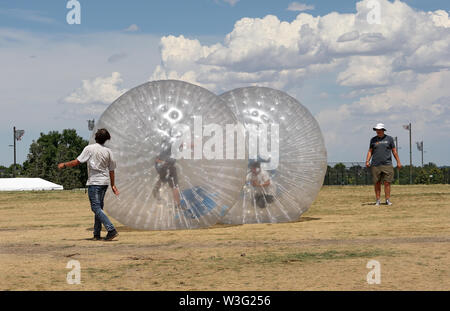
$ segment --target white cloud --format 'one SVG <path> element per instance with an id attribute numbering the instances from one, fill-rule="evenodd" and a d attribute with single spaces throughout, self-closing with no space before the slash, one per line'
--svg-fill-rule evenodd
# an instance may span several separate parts
<path id="1" fill-rule="evenodd" d="M 303 94 L 302 85 L 313 77 L 317 82 L 335 76 L 334 88 L 339 90 L 340 96 L 330 108 L 319 110 L 318 117 L 330 147 L 342 146 L 343 141 L 338 132 L 350 131 L 365 149 L 366 139 L 360 135 L 370 135 L 371 124 L 384 119 L 395 128 L 408 119 L 422 125 L 427 122 L 449 124 L 450 111 L 444 107 L 450 95 L 450 89 L 442 85 L 450 69 L 450 20 L 446 11 L 425 12 L 411 8 L 405 2 L 381 0 L 381 24 L 371 24 L 366 20 L 370 10 L 367 6 L 369 0 L 356 3 L 356 12 L 352 14 L 332 13 L 322 16 L 315 16 L 305 13 L 299 13 L 295 20 L 288 22 L 271 15 L 261 18 L 242 18 L 236 22 L 231 32 L 220 42 L 210 45 L 203 45 L 199 40 L 173 36 L 162 37 L 160 46 L 162 62 L 152 75 L 152 79 L 167 77 L 184 79 L 205 86 L 218 93 L 246 85 L 260 85 L 283 89 L 301 98 Z M 318 92 L 331 94 L 326 88 Z M 429 129 L 417 126 L 426 133 Z"/>
<path id="2" fill-rule="evenodd" d="M 96 77 L 112 77 L 111 72 L 120 72 L 123 84 L 117 84 L 117 90 L 127 89 L 146 82 L 149 75 L 160 61 L 158 43 L 161 37 L 142 33 L 124 33 L 124 31 L 91 33 L 84 32 L 76 34 L 59 32 L 55 33 L 35 32 L 0 27 L 0 111 L 0 132 L 8 133 L 14 125 L 25 130 L 26 134 L 22 143 L 18 144 L 18 163 L 26 160 L 30 141 L 39 137 L 39 133 L 70 128 L 75 128 L 80 135 L 87 139 L 91 134 L 87 128 L 86 119 L 98 119 L 107 104 L 70 104 L 62 100 L 82 86 L 82 80 L 94 81 Z M 11 158 L 9 148 L 0 149 L 0 164 L 9 165 Z M 116 53 L 125 53 L 130 56 L 115 62 L 108 62 L 108 57 Z M 0 143 L 7 145 L 9 135 L 0 135 Z"/>
<path id="3" fill-rule="evenodd" d="M 120 89 L 120 85 L 123 81 L 119 72 L 113 72 L 110 77 L 100 77 L 90 80 L 82 80 L 82 86 L 63 99 L 64 102 L 70 104 L 76 104 L 77 110 L 86 113 L 98 113 L 98 109 L 101 112 L 110 104 L 121 95 L 126 92 L 126 89 Z"/>
<path id="4" fill-rule="evenodd" d="M 382 92 L 372 95 L 362 97 L 352 105 L 353 110 L 355 114 L 361 114 L 368 113 L 372 114 L 387 113 L 397 113 L 402 114 L 407 113 L 410 118 L 421 119 L 432 122 L 445 115 L 445 112 L 450 112 L 450 101 L 448 101 L 449 92 L 446 86 L 450 78 L 450 70 L 442 70 L 444 71 L 416 75 L 416 79 L 412 81 L 396 81 Z"/>
<path id="5" fill-rule="evenodd" d="M 425 137 L 429 147 L 433 146 L 438 149 L 447 148 L 439 142 L 450 139 L 450 93 L 446 85 L 450 75 L 450 71 L 444 71 L 420 74 L 411 80 L 399 78 L 391 85 L 374 94 L 363 96 L 351 103 L 342 105 L 337 108 L 323 110 L 318 113 L 317 119 L 321 126 L 325 137 L 327 148 L 334 150 L 335 155 L 340 153 L 343 145 L 345 145 L 345 137 L 352 137 L 351 150 L 360 150 L 362 160 L 362 153 L 366 147 L 368 137 L 372 135 L 371 127 L 378 122 L 386 123 L 389 135 L 400 136 L 403 142 L 403 146 L 407 145 L 407 135 L 402 129 L 402 125 L 412 121 L 414 130 L 413 137 Z M 448 164 L 435 149 L 434 160 L 443 164 Z M 348 153 L 342 152 L 348 157 Z"/>
<path id="6" fill-rule="evenodd" d="M 227 75 L 222 73 L 233 72 L 247 75 L 252 73 L 255 78 L 254 83 L 262 82 L 257 77 L 266 77 L 269 71 L 297 71 L 301 69 L 309 70 L 311 66 L 336 64 L 340 59 L 347 63 L 348 69 L 340 75 L 338 82 L 346 86 L 361 87 L 385 85 L 391 81 L 390 76 L 399 71 L 411 70 L 415 72 L 437 71 L 444 68 L 450 68 L 450 59 L 448 17 L 446 11 L 422 12 L 411 9 L 408 5 L 399 1 L 392 3 L 386 0 L 380 0 L 383 16 L 382 25 L 374 25 L 367 22 L 368 9 L 365 1 L 358 2 L 356 14 L 342 14 L 334 12 L 324 16 L 314 16 L 301 12 L 293 22 L 280 21 L 276 16 L 270 15 L 263 18 L 243 18 L 235 23 L 234 29 L 226 36 L 223 42 L 209 46 L 201 45 L 198 40 L 171 36 L 161 38 L 162 65 L 157 71 L 177 72 L 180 77 L 189 71 L 195 72 L 198 78 L 206 77 L 211 73 L 223 74 L 224 80 Z M 363 79 L 351 78 L 358 66 L 368 73 Z M 209 83 L 206 79 L 199 83 Z"/>
<path id="7" fill-rule="evenodd" d="M 217 3 L 220 3 L 221 1 L 226 3 L 230 5 L 231 6 L 233 6 L 241 0 L 213 0 Z"/>
<path id="8" fill-rule="evenodd" d="M 447 12 L 443 10 L 438 10 L 434 12 L 428 12 L 436 26 L 440 27 L 449 28 L 450 28 L 450 22 L 448 12 Z"/>
<path id="9" fill-rule="evenodd" d="M 353 41 L 359 39 L 359 32 L 356 30 L 353 31 L 345 33 L 338 38 L 337 41 L 338 42 L 342 42 Z"/>
<path id="10" fill-rule="evenodd" d="M 293 22 L 280 21 L 276 16 L 269 15 L 263 18 L 243 18 L 235 23 L 234 29 L 225 37 L 224 41 L 209 46 L 203 45 L 196 39 L 188 39 L 183 36 L 169 36 L 161 38 L 161 51 L 162 63 L 152 77 L 168 75 L 181 77 L 187 74 L 201 84 L 207 84 L 219 89 L 231 83 L 230 79 L 245 79 L 254 83 L 266 83 L 265 79 L 269 77 L 279 85 L 281 77 L 293 75 L 301 80 L 317 66 L 327 66 L 331 68 L 343 63 L 347 68 L 338 74 L 337 81 L 340 85 L 361 88 L 378 87 L 388 85 L 399 72 L 411 71 L 415 73 L 439 71 L 450 67 L 450 35 L 448 14 L 442 10 L 427 13 L 414 10 L 404 3 L 397 1 L 393 3 L 386 0 L 380 0 L 383 24 L 377 25 L 367 23 L 368 8 L 367 0 L 357 3 L 357 12 L 353 14 L 332 13 L 317 17 L 301 12 Z"/>
<path id="11" fill-rule="evenodd" d="M 350 56 L 347 69 L 339 73 L 337 79 L 337 83 L 344 86 L 359 87 L 367 87 L 386 86 L 391 83 L 392 71 L 392 59 L 388 56 Z"/>
<path id="12" fill-rule="evenodd" d="M 44 125 L 41 120 L 53 120 L 45 125 L 57 127 L 76 124 L 81 120 L 85 123 L 81 108 L 85 109 L 88 105 L 68 103 L 63 100 L 73 94 L 71 100 L 75 100 L 78 88 L 82 87 L 82 80 L 95 81 L 95 77 L 112 77 L 111 72 L 120 72 L 120 79 L 124 79 L 123 86 L 117 84 L 117 90 L 126 89 L 145 82 L 151 72 L 160 61 L 160 57 L 158 47 L 159 37 L 146 34 L 137 34 L 117 32 L 109 33 L 73 34 L 57 34 L 49 35 L 40 33 L 39 37 L 34 33 L 14 29 L 0 28 L 0 43 L 1 49 L 0 68 L 9 75 L 0 75 L 0 104 L 9 103 L 1 108 L 9 113 L 0 114 L 0 124 L 8 124 L 10 119 L 8 115 L 12 114 L 18 116 L 16 120 L 38 128 Z M 80 110 L 75 109 L 70 114 L 66 111 L 80 105 Z M 90 117 L 97 117 L 100 115 L 88 113 Z M 21 113 L 24 109 L 31 113 L 27 114 Z"/>
<path id="13" fill-rule="evenodd" d="M 248 85 L 268 86 L 286 91 L 297 98 L 310 109 L 314 109 L 327 142 L 330 160 L 348 160 L 361 159 L 360 150 L 367 148 L 367 136 L 372 134 L 371 127 L 378 122 L 383 122 L 403 139 L 401 125 L 409 121 L 413 121 L 415 133 L 436 140 L 436 145 L 443 149 L 442 139 L 448 139 L 450 134 L 450 90 L 447 86 L 450 76 L 450 20 L 446 11 L 425 12 L 411 8 L 405 2 L 381 0 L 381 25 L 367 23 L 368 0 L 357 2 L 355 12 L 343 14 L 335 12 L 322 16 L 315 16 L 302 12 L 294 20 L 284 21 L 272 15 L 261 18 L 243 18 L 237 21 L 226 37 L 211 44 L 203 44 L 201 38 L 187 38 L 183 36 L 166 36 L 159 38 L 132 32 L 102 33 L 86 35 L 39 36 L 21 31 L 0 28 L 0 45 L 2 49 L 0 64 L 2 71 L 10 73 L 0 79 L 0 102 L 8 104 L 7 113 L 0 116 L 3 125 L 10 121 L 7 116 L 13 114 L 40 128 L 40 119 L 72 118 L 85 127 L 85 115 L 98 116 L 108 104 L 130 87 L 143 83 L 147 79 L 180 79 L 201 85 L 217 93 Z M 442 160 L 450 152 L 450 148 L 445 146 L 447 152 L 440 152 Z M 20 115 L 24 108 L 31 113 Z M 428 140 L 427 146 L 431 149 L 432 142 Z M 312 89 L 316 94 L 305 94 Z M 131 25 L 128 30 L 139 29 Z M 353 148 L 348 148 L 350 139 Z M 159 50 L 155 47 L 159 41 Z"/>
<path id="14" fill-rule="evenodd" d="M 129 32 L 135 32 L 139 30 L 140 28 L 137 26 L 139 25 L 133 24 L 131 25 L 124 30 L 124 31 Z"/>
<path id="15" fill-rule="evenodd" d="M 287 9 L 287 10 L 292 11 L 299 11 L 314 10 L 314 5 L 309 5 L 297 2 L 294 2 L 290 3 Z"/>

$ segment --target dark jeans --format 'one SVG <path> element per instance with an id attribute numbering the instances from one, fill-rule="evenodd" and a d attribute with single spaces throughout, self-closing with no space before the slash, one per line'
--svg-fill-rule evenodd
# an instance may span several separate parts
<path id="1" fill-rule="evenodd" d="M 174 163 L 165 163 L 167 164 L 160 165 L 156 164 L 155 167 L 160 177 L 160 182 L 164 182 L 162 183 L 168 182 L 169 186 L 173 188 L 178 186 L 178 182 L 177 171 Z"/>
<path id="2" fill-rule="evenodd" d="M 266 203 L 270 204 L 271 203 L 275 200 L 274 199 L 272 195 L 264 194 L 255 194 L 255 199 L 257 206 L 261 208 L 265 208 L 266 207 Z"/>
<path id="3" fill-rule="evenodd" d="M 104 199 L 108 186 L 106 185 L 89 185 L 88 188 L 88 192 L 89 198 L 91 205 L 91 210 L 95 213 L 94 232 L 94 236 L 99 236 L 102 228 L 102 224 L 104 225 L 107 231 L 111 231 L 115 229 L 113 225 L 109 219 L 103 211 L 104 203 Z"/>

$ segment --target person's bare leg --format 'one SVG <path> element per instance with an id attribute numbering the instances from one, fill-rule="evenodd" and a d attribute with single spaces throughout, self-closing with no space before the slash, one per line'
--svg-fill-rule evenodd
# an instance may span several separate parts
<path id="1" fill-rule="evenodd" d="M 153 196 L 159 200 L 162 198 L 160 198 L 160 194 L 159 190 L 160 192 L 161 183 L 161 179 L 159 179 L 156 183 L 154 187 L 152 192 Z"/>
<path id="2" fill-rule="evenodd" d="M 385 197 L 388 201 L 390 198 L 390 183 L 388 182 L 384 182 L 384 189 L 385 193 Z"/>
<path id="3" fill-rule="evenodd" d="M 381 182 L 377 182 L 374 186 L 375 190 L 376 200 L 379 201 L 381 196 Z"/>
<path id="4" fill-rule="evenodd" d="M 387 205 L 391 205 L 390 202 L 390 183 L 385 181 L 384 184 L 384 188 L 386 201 Z"/>
<path id="5" fill-rule="evenodd" d="M 177 187 L 175 187 L 174 186 L 173 191 L 174 200 L 177 206 L 181 205 L 180 204 L 180 195 L 179 191 Z"/>

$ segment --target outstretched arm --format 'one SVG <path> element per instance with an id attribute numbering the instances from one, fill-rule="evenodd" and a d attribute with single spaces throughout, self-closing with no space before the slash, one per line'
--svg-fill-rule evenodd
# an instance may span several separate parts
<path id="1" fill-rule="evenodd" d="M 68 162 L 59 163 L 58 165 L 58 169 L 60 169 L 68 167 L 74 167 L 80 164 L 80 162 L 76 159 Z"/>

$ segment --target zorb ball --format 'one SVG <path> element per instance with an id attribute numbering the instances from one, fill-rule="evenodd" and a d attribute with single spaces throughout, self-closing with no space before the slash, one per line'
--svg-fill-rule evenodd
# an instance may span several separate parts
<path id="1" fill-rule="evenodd" d="M 238 199 L 246 170 L 246 160 L 225 157 L 225 134 L 221 132 L 227 124 L 236 124 L 235 118 L 225 103 L 213 93 L 196 85 L 174 80 L 149 82 L 128 91 L 111 104 L 98 120 L 93 133 L 102 128 L 106 128 L 111 133 L 111 139 L 104 144 L 111 149 L 117 165 L 115 172 L 116 184 L 120 192 L 118 198 L 109 190 L 105 198 L 105 210 L 114 218 L 123 224 L 132 228 L 149 230 L 191 229 L 214 225 Z"/>
<path id="2" fill-rule="evenodd" d="M 322 185 L 327 167 L 327 156 L 323 138 L 318 124 L 309 111 L 294 98 L 281 91 L 263 87 L 245 87 L 226 92 L 220 96 L 231 109 L 236 117 L 246 128 L 248 143 L 248 166 L 246 182 L 241 185 L 240 197 L 238 202 L 231 208 L 220 222 L 228 224 L 265 223 L 287 222 L 298 220 L 302 213 L 308 210 L 315 199 Z"/>

